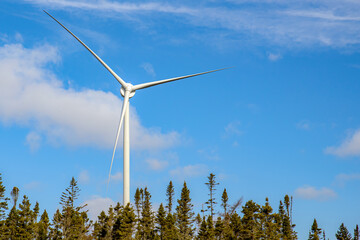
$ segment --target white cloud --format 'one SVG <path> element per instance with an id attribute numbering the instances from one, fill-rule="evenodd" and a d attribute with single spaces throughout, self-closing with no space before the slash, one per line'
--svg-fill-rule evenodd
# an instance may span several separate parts
<path id="1" fill-rule="evenodd" d="M 123 174 L 120 172 L 118 172 L 116 173 L 112 175 L 111 174 L 110 180 L 116 182 L 122 181 L 123 179 Z"/>
<path id="2" fill-rule="evenodd" d="M 161 170 L 167 167 L 168 166 L 168 162 L 166 161 L 161 161 L 157 159 L 147 159 L 146 162 L 151 170 Z"/>
<path id="3" fill-rule="evenodd" d="M 336 147 L 327 147 L 324 151 L 325 153 L 335 155 L 340 157 L 353 156 L 360 156 L 360 129 L 358 129 L 350 136 L 341 143 L 340 146 Z"/>
<path id="4" fill-rule="evenodd" d="M 61 59 L 56 48 L 52 46 L 45 45 L 30 49 L 25 48 L 20 44 L 7 44 L 0 47 L 0 121 L 6 124 L 16 124 L 27 127 L 38 134 L 45 136 L 47 140 L 53 143 L 74 146 L 94 146 L 112 148 L 122 104 L 120 99 L 112 93 L 87 89 L 77 90 L 70 88 L 64 88 L 61 81 L 49 70 L 49 64 L 59 62 Z M 162 133 L 157 129 L 146 128 L 142 126 L 134 108 L 130 109 L 131 126 L 131 144 L 134 149 L 164 149 L 176 145 L 179 141 L 179 136 L 177 132 Z M 35 143 L 34 134 L 28 137 L 28 142 Z"/>
<path id="5" fill-rule="evenodd" d="M 155 76 L 156 76 L 155 70 L 154 69 L 152 65 L 153 64 L 147 63 L 143 63 L 141 66 L 148 74 L 154 77 Z"/>
<path id="6" fill-rule="evenodd" d="M 282 58 L 283 57 L 279 54 L 269 53 L 268 55 L 268 59 L 271 61 L 276 61 Z"/>
<path id="7" fill-rule="evenodd" d="M 241 135 L 242 133 L 243 132 L 239 129 L 240 123 L 241 125 L 240 121 L 234 121 L 229 123 L 225 126 L 224 131 L 225 129 L 225 134 L 226 136 L 233 135 Z"/>
<path id="8" fill-rule="evenodd" d="M 188 2 L 172 3 L 161 1 L 155 1 L 139 3 L 127 2 L 118 2 L 107 0 L 98 1 L 66 0 L 25 0 L 26 2 L 50 8 L 71 10 L 75 9 L 93 11 L 97 14 L 101 13 L 106 17 L 126 17 L 132 14 L 136 16 L 139 21 L 148 13 L 166 13 L 164 14 L 153 14 L 152 20 L 170 15 L 182 15 L 178 19 L 192 26 L 199 26 L 219 30 L 214 32 L 214 36 L 231 36 L 232 40 L 238 40 L 244 43 L 244 34 L 249 43 L 263 45 L 263 39 L 273 44 L 293 47 L 316 46 L 346 47 L 360 44 L 360 1 L 352 1 L 334 1 L 320 0 L 315 2 L 302 0 L 288 1 L 269 0 L 265 1 L 255 0 L 250 1 L 230 0 L 233 4 L 228 6 L 215 4 L 211 1 L 202 1 L 192 4 Z M 214 41 L 215 37 L 206 36 L 204 38 Z M 145 18 L 143 22 L 149 19 Z"/>
<path id="9" fill-rule="evenodd" d="M 26 137 L 26 144 L 29 145 L 31 151 L 35 151 L 39 149 L 41 141 L 41 137 L 38 133 L 34 132 L 30 132 Z"/>
<path id="10" fill-rule="evenodd" d="M 208 172 L 208 168 L 206 165 L 200 164 L 196 164 L 194 165 L 190 165 L 182 167 L 179 167 L 175 169 L 170 171 L 170 175 L 177 178 L 181 179 L 193 177 L 202 176 L 206 175 Z"/>
<path id="11" fill-rule="evenodd" d="M 295 196 L 299 198 L 311 200 L 326 201 L 335 198 L 337 195 L 333 190 L 329 188 L 325 188 L 317 189 L 315 187 L 309 186 L 304 186 L 306 187 L 301 187 L 295 190 Z"/>
<path id="12" fill-rule="evenodd" d="M 345 186 L 346 182 L 351 181 L 360 180 L 360 173 L 356 173 L 352 174 L 340 174 L 336 176 L 335 181 L 336 184 L 342 186 L 342 187 Z"/>
<path id="13" fill-rule="evenodd" d="M 79 175 L 78 180 L 80 184 L 88 184 L 90 180 L 90 176 L 88 171 L 86 170 L 82 170 L 84 171 L 81 171 Z"/>
<path id="14" fill-rule="evenodd" d="M 114 206 L 115 204 L 115 203 L 112 199 L 108 198 L 104 198 L 97 196 L 93 196 L 92 198 L 84 202 L 82 205 L 86 204 L 88 205 L 84 208 L 89 211 L 89 218 L 92 220 L 96 221 L 98 216 L 100 215 L 101 211 L 105 211 L 106 213 L 110 206 Z"/>
<path id="15" fill-rule="evenodd" d="M 310 129 L 310 125 L 308 121 L 303 120 L 303 121 L 298 122 L 296 125 L 297 128 L 300 129 L 304 130 L 308 130 Z"/>

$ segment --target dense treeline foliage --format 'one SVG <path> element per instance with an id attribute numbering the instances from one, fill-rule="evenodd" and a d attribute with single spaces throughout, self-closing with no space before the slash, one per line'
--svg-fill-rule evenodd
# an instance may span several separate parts
<path id="1" fill-rule="evenodd" d="M 20 190 L 16 187 L 11 190 L 12 207 L 10 208 L 10 199 L 5 197 L 5 190 L 0 173 L 0 239 L 55 239 L 97 239 L 101 240 L 120 239 L 147 239 L 172 240 L 177 239 L 181 240 L 194 239 L 204 240 L 237 239 L 251 240 L 258 239 L 277 239 L 290 240 L 297 239 L 297 234 L 294 230 L 295 225 L 292 221 L 292 198 L 287 195 L 279 203 L 278 211 L 274 212 L 267 198 L 264 205 L 260 205 L 251 200 L 242 205 L 242 198 L 230 205 L 226 189 L 222 190 L 221 199 L 217 200 L 215 196 L 217 183 L 215 175 L 211 173 L 206 183 L 209 199 L 204 203 L 206 208 L 195 214 L 186 182 L 184 182 L 179 200 L 174 199 L 174 187 L 171 180 L 166 189 L 166 204 L 161 203 L 158 209 L 154 211 L 151 201 L 151 195 L 147 188 L 136 189 L 134 204 L 111 206 L 106 212 L 102 211 L 95 222 L 89 220 L 87 213 L 84 209 L 85 205 L 77 206 L 76 202 L 80 192 L 76 180 L 72 178 L 69 185 L 62 194 L 60 200 L 61 209 L 57 210 L 51 220 L 45 209 L 41 215 L 37 201 L 33 208 L 27 196 L 23 196 L 21 203 L 17 203 Z M 336 239 L 347 240 L 359 240 L 359 230 L 357 225 L 352 236 L 343 223 L 336 232 Z M 324 231 L 318 225 L 315 218 L 310 230 L 308 240 L 314 240 L 327 239 Z M 215 207 L 220 200 L 221 212 L 215 213 Z"/>

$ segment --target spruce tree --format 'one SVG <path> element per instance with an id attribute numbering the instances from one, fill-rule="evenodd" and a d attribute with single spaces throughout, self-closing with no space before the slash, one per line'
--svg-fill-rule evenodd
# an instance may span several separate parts
<path id="1" fill-rule="evenodd" d="M 336 239 L 341 240 L 350 240 L 352 239 L 351 235 L 348 230 L 345 226 L 344 223 L 342 223 L 339 228 L 336 234 L 335 233 Z"/>
<path id="2" fill-rule="evenodd" d="M 243 212 L 242 224 L 242 228 L 241 235 L 246 239 L 259 239 L 260 234 L 261 235 L 259 219 L 260 206 L 251 200 L 250 199 L 243 207 L 242 214 Z"/>
<path id="3" fill-rule="evenodd" d="M 8 202 L 7 204 L 8 199 L 6 198 L 5 197 L 5 193 L 6 189 L 4 185 L 3 185 L 1 173 L 0 174 L 0 228 L 2 224 L 1 224 L 4 219 L 5 219 L 5 211 L 8 210 Z"/>
<path id="4" fill-rule="evenodd" d="M 151 195 L 148 191 L 146 187 L 143 191 L 143 195 L 144 197 L 142 205 L 141 218 L 139 222 L 137 234 L 140 239 L 153 239 L 155 235 L 154 232 L 155 228 L 154 224 L 154 220 L 150 199 L 151 199 Z"/>
<path id="5" fill-rule="evenodd" d="M 159 237 L 160 237 L 161 240 L 164 239 L 164 235 L 166 226 L 166 212 L 164 208 L 162 203 L 161 203 L 158 210 L 156 217 L 156 221 L 157 225 L 156 229 Z"/>
<path id="6" fill-rule="evenodd" d="M 217 202 L 215 201 L 215 197 L 214 197 L 216 189 L 216 186 L 220 184 L 216 182 L 216 178 L 214 174 L 213 173 L 209 173 L 211 174 L 208 177 L 208 182 L 204 183 L 208 186 L 209 192 L 209 194 L 208 194 L 210 198 L 208 200 L 205 204 L 207 205 L 207 210 L 210 210 L 210 214 L 212 218 L 214 215 L 214 207 Z"/>
<path id="7" fill-rule="evenodd" d="M 225 235 L 227 239 L 241 239 L 242 225 L 242 221 L 241 217 L 236 213 L 238 212 L 233 212 L 230 216 L 230 227 L 231 231 L 230 233 Z"/>
<path id="8" fill-rule="evenodd" d="M 216 239 L 224 239 L 224 229 L 225 231 L 224 223 L 220 216 L 217 219 L 216 223 L 215 224 L 215 235 Z"/>
<path id="9" fill-rule="evenodd" d="M 18 230 L 20 239 L 32 239 L 34 236 L 34 230 L 35 224 L 33 218 L 34 220 L 34 213 L 31 209 L 31 205 L 29 200 L 27 196 L 25 195 L 24 195 L 22 203 L 19 204 L 19 221 Z"/>
<path id="10" fill-rule="evenodd" d="M 262 232 L 262 239 L 279 239 L 280 235 L 277 229 L 277 225 L 275 220 L 275 216 L 277 216 L 272 213 L 273 210 L 269 203 L 269 201 L 267 197 L 266 200 L 265 205 L 261 207 L 260 214 L 260 221 Z"/>
<path id="11" fill-rule="evenodd" d="M 359 240 L 360 239 L 359 234 L 359 228 L 357 224 L 354 230 L 354 236 L 353 240 Z"/>
<path id="12" fill-rule="evenodd" d="M 94 238 L 99 240 L 110 239 L 111 239 L 110 233 L 109 224 L 108 225 L 109 218 L 105 213 L 103 210 L 98 217 L 98 220 L 94 223 L 94 227 L 93 234 Z"/>
<path id="13" fill-rule="evenodd" d="M 8 198 L 5 198 L 5 193 L 6 189 L 4 185 L 3 185 L 1 173 L 0 174 L 0 236 L 4 236 L 5 232 L 5 215 L 6 217 L 5 211 L 8 210 Z"/>
<path id="14" fill-rule="evenodd" d="M 51 226 L 53 226 L 50 229 L 50 234 L 49 234 L 51 239 L 54 240 L 63 239 L 62 228 L 62 215 L 59 209 L 58 208 L 53 217 Z"/>
<path id="15" fill-rule="evenodd" d="M 207 226 L 207 222 L 205 216 L 203 216 L 203 218 L 201 222 L 197 237 L 196 239 L 199 240 L 207 240 L 208 238 Z"/>
<path id="16" fill-rule="evenodd" d="M 164 233 L 163 238 L 165 240 L 171 240 L 178 239 L 178 233 L 177 229 L 175 225 L 176 221 L 175 217 L 172 213 L 168 213 L 166 217 Z"/>
<path id="17" fill-rule="evenodd" d="M 224 211 L 224 217 L 226 220 L 227 216 L 227 210 L 229 206 L 228 203 L 228 197 L 227 192 L 225 187 L 222 194 L 221 202 L 222 200 L 221 206 L 223 207 Z"/>
<path id="18" fill-rule="evenodd" d="M 9 213 L 7 218 L 6 218 L 2 236 L 5 236 L 4 239 L 16 239 L 20 234 L 22 229 L 19 227 L 20 223 L 20 221 L 19 210 L 14 206 L 13 206 Z"/>
<path id="19" fill-rule="evenodd" d="M 37 240 L 44 240 L 49 239 L 49 228 L 50 224 L 48 215 L 45 209 L 43 213 L 41 216 L 39 223 L 37 225 Z"/>
<path id="20" fill-rule="evenodd" d="M 168 213 L 171 213 L 172 211 L 173 202 L 174 192 L 174 187 L 172 181 L 170 181 L 168 185 L 166 190 L 167 202 L 166 208 L 168 209 Z"/>
<path id="21" fill-rule="evenodd" d="M 128 240 L 132 239 L 132 234 L 133 236 L 136 220 L 136 216 L 134 212 L 134 209 L 130 206 L 129 202 L 126 206 L 121 208 L 118 214 L 113 227 L 112 234 L 112 239 L 121 239 Z M 139 239 L 151 239 L 153 238 L 148 238 L 147 236 L 143 236 L 145 237 Z"/>
<path id="22" fill-rule="evenodd" d="M 179 237 L 179 238 L 183 240 L 192 239 L 194 232 L 193 224 L 194 220 L 194 214 L 192 210 L 193 209 L 193 205 L 191 203 L 190 192 L 187 186 L 185 181 L 181 192 L 181 198 L 177 200 L 178 205 L 176 208 L 176 223 L 178 231 Z"/>
<path id="23" fill-rule="evenodd" d="M 19 194 L 19 189 L 17 187 L 13 187 L 13 188 L 10 194 L 11 194 L 11 195 L 13 202 L 13 206 L 17 207 L 15 206 L 17 206 L 17 202 Z"/>
<path id="24" fill-rule="evenodd" d="M 136 210 L 138 219 L 140 218 L 141 206 L 141 202 L 142 196 L 140 195 L 142 195 L 139 189 L 140 188 L 137 188 L 134 196 Z"/>
<path id="25" fill-rule="evenodd" d="M 309 233 L 309 238 L 307 239 L 312 240 L 320 240 L 320 238 L 322 231 L 320 227 L 319 229 L 316 219 L 314 219 L 311 229 Z"/>
<path id="26" fill-rule="evenodd" d="M 213 218 L 210 214 L 207 219 L 207 228 L 208 240 L 214 240 L 215 238 L 215 230 L 213 220 Z"/>

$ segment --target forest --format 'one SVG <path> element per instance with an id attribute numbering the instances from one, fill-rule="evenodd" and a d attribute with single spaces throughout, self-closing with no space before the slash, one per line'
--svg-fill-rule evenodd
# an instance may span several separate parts
<path id="1" fill-rule="evenodd" d="M 250 199 L 244 205 L 241 198 L 231 205 L 226 189 L 222 190 L 221 199 L 217 200 L 214 196 L 218 185 L 215 174 L 210 173 L 205 184 L 208 190 L 208 200 L 204 203 L 204 207 L 198 214 L 194 212 L 189 189 L 184 181 L 179 200 L 174 198 L 175 194 L 173 183 L 170 181 L 166 188 L 166 204 L 161 203 L 157 210 L 152 207 L 151 195 L 147 188 L 137 188 L 134 196 L 133 203 L 124 206 L 119 203 L 109 208 L 107 212 L 102 211 L 95 221 L 90 220 L 84 205 L 77 205 L 76 201 L 81 193 L 75 178 L 71 179 L 69 185 L 61 195 L 60 200 L 60 207 L 50 219 L 46 210 L 41 213 L 38 201 L 33 206 L 25 194 L 19 203 L 19 189 L 14 186 L 8 198 L 0 173 L 0 239 L 36 239 L 40 240 L 47 239 L 126 239 L 161 239 L 184 240 L 197 239 L 201 240 L 232 239 L 252 240 L 259 239 L 280 239 L 289 240 L 298 239 L 292 219 L 292 213 L 293 197 L 286 195 L 279 203 L 277 212 L 271 207 L 267 198 L 264 205 L 260 205 Z M 348 240 L 359 240 L 359 229 L 357 224 L 352 234 L 342 223 L 334 236 L 327 236 L 314 219 L 313 223 L 309 225 L 309 240 L 331 239 Z M 218 203 L 221 207 L 222 212 L 215 212 L 215 207 Z"/>

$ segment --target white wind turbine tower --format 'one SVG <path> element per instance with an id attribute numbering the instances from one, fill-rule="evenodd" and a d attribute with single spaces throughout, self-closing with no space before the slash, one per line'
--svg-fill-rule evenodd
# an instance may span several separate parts
<path id="1" fill-rule="evenodd" d="M 44 10 L 44 12 L 48 15 L 59 24 L 87 49 L 113 76 L 121 85 L 120 93 L 124 97 L 120 121 L 118 126 L 116 138 L 113 150 L 108 180 L 108 186 L 110 180 L 111 170 L 116 149 L 119 137 L 122 124 L 124 121 L 123 138 L 123 202 L 124 206 L 130 202 L 130 170 L 129 172 L 130 164 L 130 151 L 129 128 L 129 99 L 134 96 L 136 90 L 138 90 L 146 88 L 165 83 L 183 79 L 218 71 L 226 69 L 227 68 L 218 69 L 210 71 L 189 75 L 151 82 L 135 85 L 126 82 L 115 73 L 108 65 L 75 35 L 68 29 L 56 19 Z"/>

